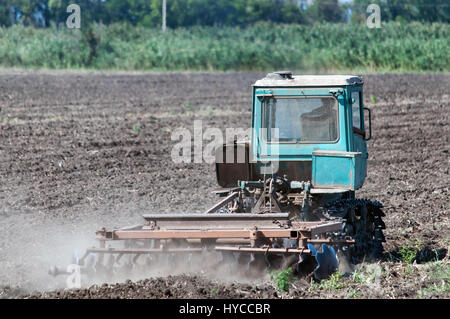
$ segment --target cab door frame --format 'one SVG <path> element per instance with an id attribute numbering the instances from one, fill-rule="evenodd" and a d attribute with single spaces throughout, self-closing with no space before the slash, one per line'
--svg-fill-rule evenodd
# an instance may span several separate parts
<path id="1" fill-rule="evenodd" d="M 366 132 L 365 127 L 364 114 L 363 93 L 362 86 L 353 86 L 348 88 L 348 106 L 349 114 L 348 118 L 351 125 L 349 125 L 349 135 L 351 138 L 350 147 L 351 145 L 351 151 L 361 153 L 361 160 L 357 162 L 356 172 L 357 172 L 356 180 L 356 184 L 362 185 L 366 177 L 367 173 L 367 165 L 368 153 L 366 141 Z M 354 104 L 358 102 L 357 100 L 353 98 L 356 91 L 359 97 L 359 109 L 358 107 L 360 125 L 358 127 L 354 125 L 353 120 L 354 120 L 353 113 L 356 108 L 354 108 Z"/>

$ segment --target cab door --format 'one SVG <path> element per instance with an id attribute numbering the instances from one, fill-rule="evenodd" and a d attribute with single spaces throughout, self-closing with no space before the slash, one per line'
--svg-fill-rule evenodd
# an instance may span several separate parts
<path id="1" fill-rule="evenodd" d="M 362 92 L 361 87 L 357 87 L 351 92 L 351 96 L 350 100 L 351 104 L 352 120 L 352 138 L 353 142 L 352 148 L 354 152 L 360 152 L 361 154 L 360 158 L 356 161 L 355 165 L 356 165 L 355 169 L 356 173 L 355 180 L 355 184 L 359 186 L 355 188 L 361 187 L 364 182 L 366 176 L 367 170 L 367 165 L 368 153 L 366 143 L 366 133 L 364 125 L 364 117 L 362 97 Z"/>

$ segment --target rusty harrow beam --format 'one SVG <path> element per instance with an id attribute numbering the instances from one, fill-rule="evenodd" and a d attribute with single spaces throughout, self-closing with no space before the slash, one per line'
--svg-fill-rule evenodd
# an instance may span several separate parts
<path id="1" fill-rule="evenodd" d="M 293 254 L 309 254 L 312 252 L 308 249 L 296 248 L 283 248 L 261 247 L 238 246 L 217 246 L 216 245 L 215 250 L 220 251 L 233 251 L 237 252 L 258 253 L 272 253 Z"/>
<path id="2" fill-rule="evenodd" d="M 98 234 L 100 240 L 117 240 L 140 239 L 208 239 L 231 238 L 249 239 L 266 238 L 296 238 L 309 237 L 311 233 L 311 230 L 288 229 L 264 229 L 260 230 L 226 229 L 217 230 L 214 229 L 210 230 L 123 230 L 99 231 Z"/>
<path id="3" fill-rule="evenodd" d="M 98 238 L 102 241 L 118 240 L 162 239 L 160 240 L 171 239 L 183 239 L 187 240 L 198 239 L 202 240 L 239 239 L 249 240 L 268 239 L 287 238 L 296 239 L 311 240 L 325 233 L 341 231 L 342 223 L 340 222 L 328 223 L 324 224 L 307 222 L 303 223 L 298 223 L 285 228 L 263 228 L 259 229 L 258 227 L 229 229 L 218 228 L 206 229 L 149 229 L 144 226 L 140 228 L 122 229 L 115 229 L 111 230 L 103 229 L 97 231 Z"/>

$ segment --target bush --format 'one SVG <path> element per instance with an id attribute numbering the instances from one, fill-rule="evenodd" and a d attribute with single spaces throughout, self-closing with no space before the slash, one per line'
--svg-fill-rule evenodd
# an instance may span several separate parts
<path id="1" fill-rule="evenodd" d="M 244 70 L 263 71 L 279 69 L 330 71 L 361 69 L 372 71 L 450 71 L 449 45 L 450 29 L 448 24 L 429 24 L 413 23 L 405 24 L 391 23 L 383 24 L 380 29 L 370 29 L 363 25 L 333 24 L 329 23 L 310 26 L 292 24 L 288 25 L 260 23 L 245 28 L 235 27 L 200 27 L 169 29 L 164 33 L 157 29 L 142 27 L 135 27 L 125 24 L 114 24 L 109 26 L 95 25 L 91 28 L 78 30 L 63 28 L 36 29 L 17 25 L 7 28 L 0 28 L 0 65 L 4 67 L 47 68 L 77 68 L 139 70 Z"/>

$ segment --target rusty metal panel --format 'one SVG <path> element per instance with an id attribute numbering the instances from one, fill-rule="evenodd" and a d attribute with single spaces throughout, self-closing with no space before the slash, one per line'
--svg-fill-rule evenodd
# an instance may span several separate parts
<path id="1" fill-rule="evenodd" d="M 145 226 L 139 230 L 134 229 L 128 230 L 119 229 L 115 230 L 109 230 L 103 229 L 97 232 L 99 239 L 104 240 L 146 239 L 174 239 L 178 238 L 187 239 L 221 239 L 228 238 L 251 239 L 274 238 L 310 238 L 328 232 L 335 232 L 340 230 L 343 222 L 319 223 L 312 225 L 314 223 L 298 223 L 296 227 L 279 228 L 279 225 L 274 225 L 270 228 L 256 227 L 241 227 L 233 229 L 227 228 L 220 228 L 220 224 L 216 222 L 216 226 L 209 229 L 177 229 L 146 229 Z"/>
<path id="2" fill-rule="evenodd" d="M 272 253 L 293 254 L 309 254 L 312 252 L 308 249 L 296 248 L 281 248 L 261 247 L 239 246 L 217 246 L 216 245 L 215 250 L 220 251 L 233 251 L 237 252 L 258 253 Z"/>
<path id="3" fill-rule="evenodd" d="M 239 193 L 238 192 L 234 192 L 232 193 L 224 199 L 210 208 L 204 213 L 207 214 L 208 214 L 216 212 L 217 210 L 231 202 L 237 197 Z"/>
<path id="4" fill-rule="evenodd" d="M 278 164 L 278 168 L 277 175 L 280 176 L 287 175 L 290 180 L 295 181 L 310 181 L 312 176 L 312 161 L 308 160 L 302 161 L 280 161 Z M 254 180 L 263 179 L 263 175 L 259 174 L 258 164 L 252 166 L 252 175 Z"/>
<path id="5" fill-rule="evenodd" d="M 247 181 L 251 180 L 251 165 L 249 162 L 249 142 L 226 144 L 216 150 L 216 176 L 218 184 L 222 187 L 233 187 L 237 186 L 237 180 Z"/>
<path id="6" fill-rule="evenodd" d="M 343 222 L 335 222 L 333 223 L 329 223 L 321 225 L 318 225 L 311 228 L 311 235 L 313 238 L 316 234 L 317 235 L 328 232 L 337 232 L 341 230 L 342 228 Z"/>

